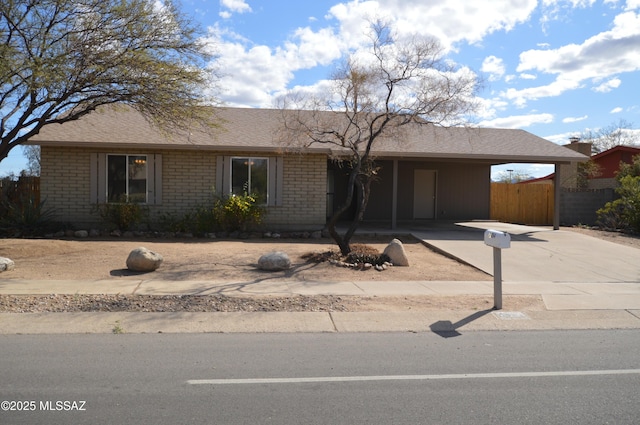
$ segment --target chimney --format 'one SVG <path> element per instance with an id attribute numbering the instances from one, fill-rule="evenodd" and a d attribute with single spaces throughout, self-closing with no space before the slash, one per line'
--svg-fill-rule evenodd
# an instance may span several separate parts
<path id="1" fill-rule="evenodd" d="M 574 136 L 569 138 L 570 144 L 564 146 L 572 150 L 583 154 L 590 157 L 592 152 L 591 153 L 592 147 L 592 143 L 588 142 L 580 142 L 580 137 Z"/>

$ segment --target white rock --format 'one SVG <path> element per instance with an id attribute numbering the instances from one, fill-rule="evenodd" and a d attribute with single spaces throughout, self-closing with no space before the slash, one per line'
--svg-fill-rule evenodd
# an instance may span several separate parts
<path id="1" fill-rule="evenodd" d="M 144 247 L 140 247 L 131 251 L 126 261 L 127 269 L 138 272 L 148 272 L 156 270 L 160 266 L 163 261 L 163 256 Z"/>
<path id="2" fill-rule="evenodd" d="M 401 241 L 397 239 L 393 239 L 386 247 L 383 253 L 387 255 L 391 260 L 392 264 L 395 266 L 409 266 L 409 262 L 404 249 L 403 245 Z"/>
<path id="3" fill-rule="evenodd" d="M 258 261 L 258 265 L 259 269 L 263 270 L 274 271 L 286 270 L 291 268 L 291 262 L 289 256 L 283 252 L 277 251 L 262 255 Z"/>
<path id="4" fill-rule="evenodd" d="M 0 272 L 14 270 L 15 267 L 15 263 L 11 259 L 3 257 L 0 257 Z"/>

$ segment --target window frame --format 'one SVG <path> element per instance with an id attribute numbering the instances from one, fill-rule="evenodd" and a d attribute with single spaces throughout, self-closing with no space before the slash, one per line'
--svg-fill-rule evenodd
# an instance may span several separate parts
<path id="1" fill-rule="evenodd" d="M 253 156 L 250 154 L 240 154 L 224 155 L 222 154 L 217 156 L 216 163 L 216 183 L 215 188 L 217 193 L 223 197 L 231 195 L 232 185 L 232 176 L 231 172 L 232 162 L 232 158 L 254 158 L 267 159 L 267 198 L 266 207 L 283 206 L 283 184 L 284 174 L 283 170 L 284 164 L 284 158 L 281 156 Z"/>
<path id="2" fill-rule="evenodd" d="M 255 160 L 262 160 L 266 161 L 266 167 L 265 171 L 266 175 L 265 200 L 260 205 L 269 205 L 269 179 L 270 181 L 269 171 L 270 157 L 246 156 L 230 156 L 230 163 L 228 180 L 229 184 L 229 193 L 232 195 L 243 195 L 243 193 L 239 194 L 233 192 L 233 186 L 234 178 L 233 171 L 234 169 L 233 164 L 234 160 L 247 161 L 247 181 L 250 185 L 246 193 L 250 195 L 254 194 L 251 183 L 252 177 L 252 165 Z"/>
<path id="3" fill-rule="evenodd" d="M 117 157 L 124 157 L 125 161 L 125 186 L 124 195 L 127 202 L 132 202 L 144 205 L 148 204 L 149 190 L 149 160 L 147 154 L 106 154 L 106 164 L 107 162 L 106 170 L 107 174 L 106 177 L 106 192 L 107 190 L 106 202 L 112 204 L 122 203 L 122 201 L 111 200 L 109 195 L 111 180 L 109 175 L 110 173 L 110 158 Z M 131 201 L 132 197 L 130 190 L 131 183 L 130 172 L 131 163 L 129 159 L 132 157 L 144 157 L 144 163 L 145 167 L 144 174 L 144 182 L 145 186 L 144 191 L 144 202 L 137 202 Z"/>
<path id="4" fill-rule="evenodd" d="M 146 202 L 139 204 L 146 205 L 160 205 L 162 202 L 162 154 L 146 152 L 139 152 L 135 153 L 127 152 L 111 152 L 107 153 L 93 152 L 90 155 L 90 188 L 89 193 L 90 199 L 90 203 L 95 204 L 116 203 L 108 200 L 108 156 L 123 156 L 127 157 L 134 156 L 146 156 Z"/>

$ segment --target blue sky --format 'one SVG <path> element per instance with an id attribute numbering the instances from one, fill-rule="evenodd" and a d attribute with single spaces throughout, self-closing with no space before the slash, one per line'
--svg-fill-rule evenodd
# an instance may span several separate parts
<path id="1" fill-rule="evenodd" d="M 293 89 L 322 90 L 339 58 L 364 46 L 365 24 L 375 17 L 385 18 L 400 36 L 413 34 L 437 37 L 445 48 L 448 59 L 479 74 L 487 82 L 479 95 L 483 107 L 474 120 L 481 126 L 523 129 L 559 144 L 568 143 L 568 138 L 587 130 L 596 130 L 624 120 L 640 128 L 640 0 L 428 0 L 331 1 L 321 0 L 293 2 L 289 0 L 182 0 L 182 10 L 205 29 L 207 40 L 218 57 L 215 66 L 221 76 L 216 92 L 219 99 L 228 106 L 257 107 L 273 107 L 277 97 Z M 515 164 L 494 168 L 494 177 L 508 168 L 538 177 L 553 172 L 552 166 Z M 0 175 L 20 171 L 25 165 L 19 148 L 0 164 Z"/>

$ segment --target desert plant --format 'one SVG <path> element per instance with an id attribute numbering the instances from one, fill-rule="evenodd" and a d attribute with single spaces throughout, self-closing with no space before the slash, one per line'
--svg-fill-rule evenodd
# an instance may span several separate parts
<path id="1" fill-rule="evenodd" d="M 2 202 L 0 209 L 3 213 L 0 219 L 0 233 L 5 235 L 24 236 L 32 236 L 44 233 L 52 229 L 55 223 L 55 211 L 50 208 L 46 208 L 44 200 L 38 202 L 34 195 L 26 195 L 14 200 L 7 200 Z"/>

